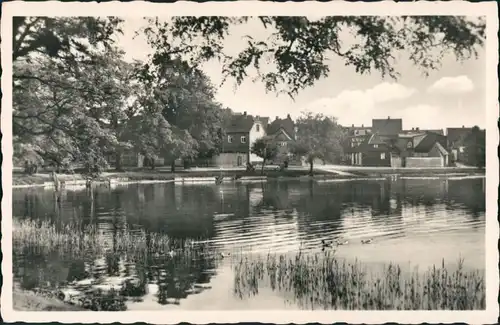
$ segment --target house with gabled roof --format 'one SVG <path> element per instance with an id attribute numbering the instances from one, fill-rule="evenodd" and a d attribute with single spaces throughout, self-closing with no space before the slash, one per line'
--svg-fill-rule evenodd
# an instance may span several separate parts
<path id="1" fill-rule="evenodd" d="M 279 153 L 277 158 L 271 163 L 279 164 L 285 161 L 285 160 L 290 162 L 292 158 L 291 151 L 291 144 L 296 141 L 296 136 L 297 130 L 294 122 L 289 114 L 283 119 L 277 116 L 274 121 L 270 123 L 266 131 L 268 137 L 272 138 L 277 144 L 279 148 Z"/>
<path id="2" fill-rule="evenodd" d="M 402 119 L 391 119 L 390 117 L 386 119 L 373 119 L 372 134 L 357 138 L 362 140 L 358 145 L 348 149 L 347 154 L 350 155 L 350 161 L 351 165 L 372 166 L 411 167 L 443 167 L 449 164 L 449 154 L 446 148 L 447 143 L 446 138 L 439 130 L 420 130 L 418 127 L 411 130 L 402 130 Z"/>
<path id="3" fill-rule="evenodd" d="M 446 149 L 446 136 L 430 131 L 424 131 L 424 132 L 408 134 L 400 134 L 395 144 L 396 147 L 399 153 L 399 157 L 401 160 L 401 167 L 444 167 L 449 165 L 449 153 Z"/>
<path id="4" fill-rule="evenodd" d="M 391 166 L 391 158 L 394 148 L 392 144 L 397 138 L 402 129 L 402 119 L 392 119 L 389 117 L 386 119 L 372 119 L 372 126 L 363 130 L 362 135 L 356 127 L 351 127 L 351 134 L 348 138 L 346 153 L 352 165 L 371 166 Z M 357 134 L 353 134 L 352 131 L 358 131 Z"/>
<path id="5" fill-rule="evenodd" d="M 268 117 L 253 116 L 245 113 L 234 114 L 231 118 L 227 126 L 225 126 L 224 137 L 222 144 L 221 153 L 214 158 L 214 163 L 219 166 L 238 166 L 242 167 L 249 163 L 260 162 L 262 159 L 251 153 L 251 147 L 256 140 L 266 135 L 266 131 L 269 119 Z"/>

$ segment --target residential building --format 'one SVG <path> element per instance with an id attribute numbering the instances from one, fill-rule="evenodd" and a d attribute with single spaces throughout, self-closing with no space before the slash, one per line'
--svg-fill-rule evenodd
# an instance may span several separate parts
<path id="1" fill-rule="evenodd" d="M 393 155 L 393 161 L 391 165 L 394 167 L 444 167 L 449 165 L 449 154 L 446 148 L 446 136 L 434 132 L 424 131 L 424 132 L 408 134 L 400 134 L 395 144 L 397 154 Z"/>
<path id="2" fill-rule="evenodd" d="M 352 154 L 356 152 L 356 148 L 362 143 L 366 140 L 366 138 L 370 136 L 372 132 L 372 128 L 368 126 L 366 128 L 364 125 L 356 126 L 353 124 L 349 127 L 343 127 L 346 133 L 346 137 L 343 146 L 343 161 L 345 162 L 354 164 L 354 159 L 357 159 Z"/>
<path id="3" fill-rule="evenodd" d="M 447 145 L 446 137 L 442 134 L 442 130 L 422 130 L 415 128 L 408 130 L 402 130 L 402 119 L 392 119 L 389 117 L 386 119 L 373 119 L 371 130 L 371 134 L 367 132 L 362 135 L 350 135 L 346 143 L 346 154 L 348 158 L 348 162 L 353 165 L 368 166 L 405 167 L 442 167 L 449 165 L 449 154 L 446 149 Z"/>
<path id="4" fill-rule="evenodd" d="M 402 119 L 392 119 L 389 117 L 386 119 L 372 119 L 372 124 L 371 128 L 364 128 L 362 125 L 362 130 L 351 127 L 351 136 L 348 136 L 348 143 L 350 147 L 345 149 L 348 157 L 350 154 L 350 162 L 352 165 L 373 166 L 391 166 L 391 158 L 394 149 L 392 145 L 396 140 L 398 136 L 402 131 Z"/>
<path id="5" fill-rule="evenodd" d="M 391 119 L 390 116 L 386 119 L 372 119 L 372 133 L 381 135 L 382 136 L 396 136 L 401 133 L 402 129 L 402 119 Z"/>
<path id="6" fill-rule="evenodd" d="M 261 161 L 261 158 L 251 154 L 251 147 L 256 140 L 266 135 L 266 129 L 268 126 L 268 117 L 251 116 L 245 112 L 242 114 L 235 114 L 232 118 L 230 123 L 226 129 L 221 152 L 218 156 L 214 157 L 214 163 L 219 166 L 244 166 L 249 162 L 251 163 Z"/>
<path id="7" fill-rule="evenodd" d="M 282 119 L 277 116 L 275 120 L 271 123 L 269 125 L 267 129 L 267 136 L 271 137 L 277 144 L 279 148 L 278 156 L 272 163 L 278 164 L 287 161 L 290 163 L 299 163 L 292 158 L 291 150 L 291 144 L 296 141 L 296 136 L 297 130 L 294 122 L 289 114 L 288 114 L 286 118 Z"/>

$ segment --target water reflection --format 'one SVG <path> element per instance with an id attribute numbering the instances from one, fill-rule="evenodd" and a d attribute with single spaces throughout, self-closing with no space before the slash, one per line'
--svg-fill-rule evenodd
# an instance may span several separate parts
<path id="1" fill-rule="evenodd" d="M 485 196 L 481 179 L 453 180 L 405 179 L 396 181 L 357 181 L 326 183 L 295 181 L 240 185 L 226 184 L 219 186 L 178 186 L 171 184 L 159 184 L 119 186 L 114 189 L 98 188 L 90 194 L 83 191 L 66 191 L 59 201 L 52 191 L 17 189 L 13 193 L 13 215 L 17 217 L 51 221 L 60 227 L 68 223 L 78 223 L 82 229 L 89 225 L 95 225 L 109 248 L 103 256 L 62 256 L 51 252 L 14 251 L 14 278 L 23 288 L 56 287 L 87 292 L 99 288 L 104 289 L 115 288 L 132 301 L 151 300 L 158 304 L 180 304 L 190 296 L 201 293 L 210 297 L 211 283 L 228 261 L 219 259 L 216 252 L 235 251 L 256 256 L 270 252 L 318 251 L 321 239 L 343 238 L 350 241 L 339 253 L 340 257 L 356 257 L 370 262 L 385 263 L 395 260 L 405 263 L 410 255 L 414 264 L 427 263 L 444 258 L 454 260 L 459 252 L 468 261 L 480 269 L 484 268 L 484 251 Z M 119 251 L 117 241 L 123 233 L 132 236 L 145 235 L 146 245 L 152 234 L 163 234 L 175 239 L 195 238 L 198 243 L 205 245 L 206 250 L 169 256 L 164 252 L 149 251 L 141 260 Z M 365 238 L 374 238 L 375 245 L 367 247 L 359 242 Z"/>

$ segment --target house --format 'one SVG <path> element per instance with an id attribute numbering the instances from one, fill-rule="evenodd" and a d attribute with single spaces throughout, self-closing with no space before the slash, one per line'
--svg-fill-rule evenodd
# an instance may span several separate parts
<path id="1" fill-rule="evenodd" d="M 382 136 L 395 136 L 402 132 L 402 119 L 391 119 L 390 116 L 386 119 L 372 119 L 372 133 L 376 133 Z"/>
<path id="2" fill-rule="evenodd" d="M 343 127 L 346 135 L 343 145 L 343 155 L 342 160 L 350 164 L 354 164 L 354 158 L 352 154 L 357 151 L 355 149 L 362 143 L 366 140 L 367 136 L 371 135 L 372 131 L 371 127 L 366 127 L 362 124 L 361 126 L 356 126 L 353 124 L 349 127 Z"/>
<path id="3" fill-rule="evenodd" d="M 446 128 L 447 146 L 448 151 L 451 153 L 451 159 L 454 161 L 461 161 L 464 159 L 464 155 L 465 147 L 463 142 L 464 140 L 472 130 L 472 128 L 462 126 L 461 128 Z"/>
<path id="4" fill-rule="evenodd" d="M 364 166 L 391 166 L 391 160 L 395 149 L 394 144 L 398 136 L 402 131 L 402 119 L 392 119 L 389 117 L 386 119 L 372 119 L 372 124 L 371 128 L 356 129 L 355 127 L 351 127 L 351 134 L 348 138 L 348 144 L 351 148 L 345 148 L 347 156 L 350 157 L 350 164 Z"/>
<path id="5" fill-rule="evenodd" d="M 233 115 L 230 122 L 225 131 L 225 135 L 222 144 L 221 153 L 214 158 L 214 164 L 218 166 L 244 166 L 248 163 L 257 162 L 262 160 L 261 158 L 251 154 L 251 147 L 256 140 L 266 135 L 266 130 L 269 118 L 249 115 L 248 115 L 246 111 L 242 114 L 237 114 Z"/>
<path id="6" fill-rule="evenodd" d="M 394 145 L 398 154 L 393 156 L 393 161 L 391 166 L 396 167 L 444 167 L 449 165 L 449 154 L 445 147 L 446 147 L 446 136 L 434 132 L 424 131 L 425 132 L 407 134 L 406 132 L 399 135 Z"/>
<path id="7" fill-rule="evenodd" d="M 402 119 L 392 119 L 389 117 L 386 119 L 373 119 L 372 123 L 371 134 L 365 134 L 360 136 L 356 136 L 356 141 L 352 140 L 353 135 L 348 141 L 350 148 L 346 148 L 346 153 L 350 160 L 350 164 L 364 166 L 408 167 L 443 167 L 449 165 L 449 154 L 446 148 L 447 144 L 446 137 L 442 134 L 442 130 L 421 130 L 418 128 L 412 128 L 412 130 L 402 130 Z"/>
<path id="8" fill-rule="evenodd" d="M 393 150 L 394 150 L 391 144 L 395 136 L 389 136 L 387 135 L 383 136 L 376 133 L 369 135 L 365 135 L 363 142 L 356 147 L 350 149 L 349 151 L 351 155 L 351 165 L 368 166 L 383 166 L 387 167 L 391 166 L 391 155 Z"/>
<path id="9" fill-rule="evenodd" d="M 297 129 L 294 122 L 289 114 L 288 114 L 286 118 L 282 119 L 277 116 L 275 120 L 271 123 L 269 125 L 266 131 L 268 137 L 272 138 L 278 145 L 279 149 L 279 153 L 277 158 L 272 163 L 278 164 L 284 161 L 288 161 L 290 163 L 299 163 L 293 159 L 290 149 L 291 149 L 291 144 L 296 141 Z"/>

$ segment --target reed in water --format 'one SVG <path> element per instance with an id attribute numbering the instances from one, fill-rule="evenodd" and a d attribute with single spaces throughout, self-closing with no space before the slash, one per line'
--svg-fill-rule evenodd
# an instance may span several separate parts
<path id="1" fill-rule="evenodd" d="M 100 255 L 110 251 L 119 252 L 139 258 L 154 254 L 161 255 L 167 255 L 173 251 L 181 251 L 185 254 L 203 252 L 206 247 L 199 245 L 194 246 L 195 240 L 175 240 L 165 235 L 156 233 L 148 233 L 141 230 L 132 232 L 128 229 L 120 229 L 110 236 L 106 236 L 98 230 L 95 225 L 83 225 L 76 223 L 70 223 L 62 225 L 57 225 L 49 221 L 21 220 L 13 217 L 13 249 L 19 251 L 28 250 L 32 252 L 45 253 L 57 252 L 63 254 L 75 256 L 92 255 Z"/>
<path id="2" fill-rule="evenodd" d="M 356 261 L 352 263 L 339 261 L 331 252 L 324 253 L 307 255 L 300 253 L 295 256 L 272 254 L 268 254 L 266 258 L 253 259 L 242 256 L 233 265 L 235 271 L 234 292 L 241 297 L 250 295 L 256 295 L 261 287 L 270 287 L 274 290 L 283 292 L 287 296 L 293 296 L 294 300 L 304 308 L 311 309 L 372 310 L 476 310 L 485 308 L 485 291 L 484 275 L 478 271 L 464 271 L 463 260 L 460 260 L 456 269 L 452 271 L 445 267 L 444 260 L 439 268 L 435 266 L 423 273 L 416 270 L 403 272 L 400 266 L 392 264 L 387 265 L 379 272 L 371 271 L 360 262 Z"/>

